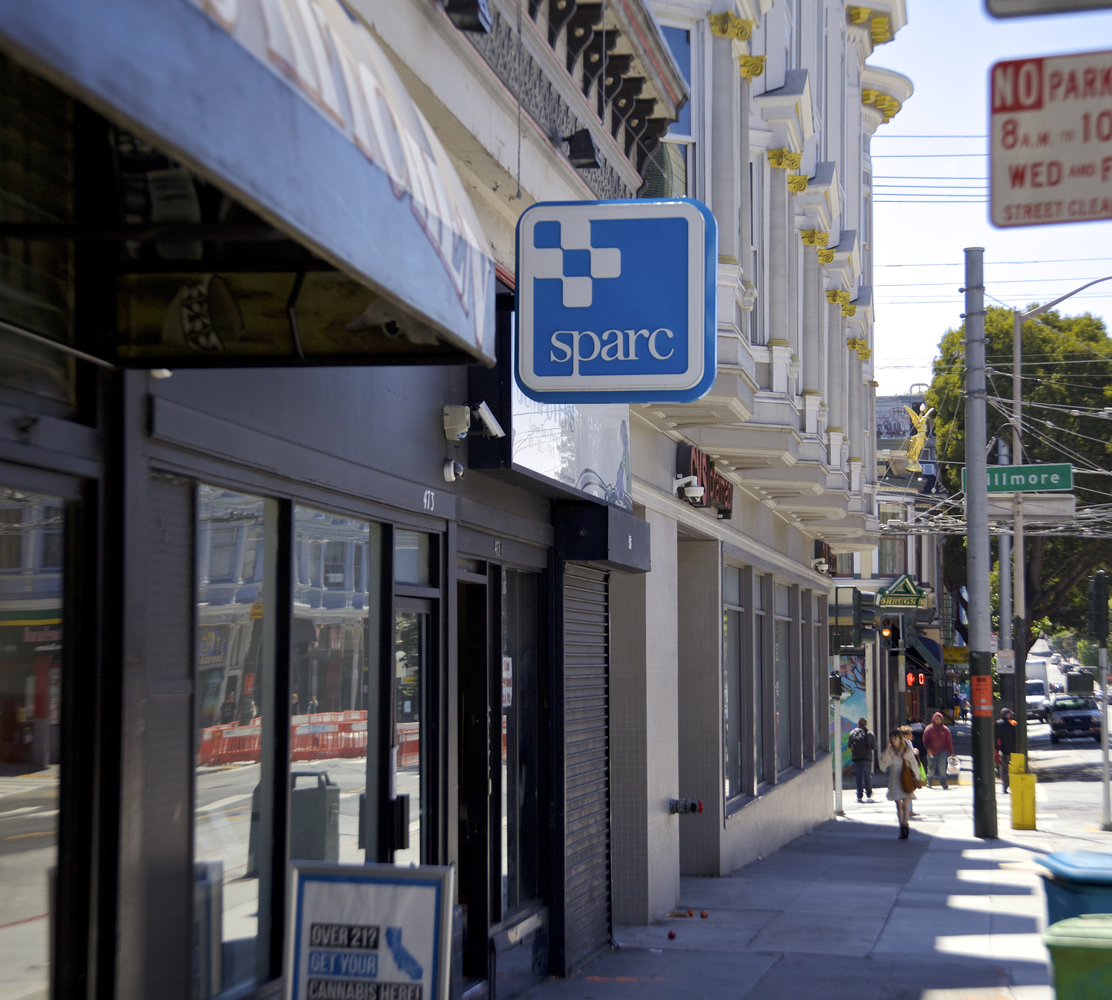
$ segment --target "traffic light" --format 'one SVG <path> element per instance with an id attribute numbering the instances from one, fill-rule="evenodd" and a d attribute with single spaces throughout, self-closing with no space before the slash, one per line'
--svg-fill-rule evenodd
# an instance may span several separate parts
<path id="1" fill-rule="evenodd" d="M 1099 646 L 1107 646 L 1109 626 L 1108 621 L 1108 609 L 1109 587 L 1108 577 L 1104 570 L 1101 570 L 1089 578 L 1088 603 L 1088 633 L 1091 639 L 1095 640 Z"/>
<path id="2" fill-rule="evenodd" d="M 918 682 L 919 686 L 925 686 L 925 672 L 919 672 L 918 677 Z"/>
<path id="3" fill-rule="evenodd" d="M 912 671 L 908 671 L 906 675 L 906 679 L 908 688 L 914 687 L 916 680 L 916 674 Z"/>
<path id="4" fill-rule="evenodd" d="M 900 627 L 898 617 L 892 616 L 883 618 L 880 627 L 880 633 L 883 647 L 893 647 L 898 646 L 900 639 Z"/>
<path id="5" fill-rule="evenodd" d="M 875 629 L 875 594 L 871 592 L 865 592 L 855 589 L 853 593 L 853 610 L 852 641 L 855 648 L 863 646 L 863 631 Z"/>
<path id="6" fill-rule="evenodd" d="M 830 688 L 830 697 L 833 699 L 840 699 L 843 694 L 843 680 L 840 672 L 831 672 L 829 676 Z"/>

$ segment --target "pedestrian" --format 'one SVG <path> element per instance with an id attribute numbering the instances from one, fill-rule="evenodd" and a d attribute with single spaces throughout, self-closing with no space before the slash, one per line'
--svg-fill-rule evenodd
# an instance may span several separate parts
<path id="1" fill-rule="evenodd" d="M 308 714 L 313 714 L 319 712 L 319 704 L 316 695 L 313 694 L 308 704 L 307 708 Z"/>
<path id="2" fill-rule="evenodd" d="M 1015 719 L 1011 710 L 1005 707 L 994 726 L 995 731 L 994 736 L 999 758 L 1003 793 L 1009 794 L 1009 771 L 1010 755 L 1016 751 Z"/>
<path id="3" fill-rule="evenodd" d="M 225 701 L 221 707 L 221 724 L 230 724 L 235 721 L 236 713 L 236 707 L 235 694 L 234 690 L 229 690 Z"/>
<path id="4" fill-rule="evenodd" d="M 916 775 L 917 765 L 914 749 L 909 745 L 898 728 L 890 732 L 888 745 L 880 759 L 880 769 L 888 771 L 888 799 L 895 802 L 900 826 L 899 839 L 908 839 L 910 827 L 911 804 L 915 794 L 904 790 L 902 777 L 905 766 Z"/>
<path id="5" fill-rule="evenodd" d="M 962 722 L 967 721 L 968 711 L 968 701 L 964 692 L 959 692 L 960 704 L 960 717 Z"/>
<path id="6" fill-rule="evenodd" d="M 947 775 L 948 758 L 954 754 L 951 731 L 944 723 L 942 714 L 936 711 L 930 725 L 925 728 L 923 735 L 923 741 L 928 757 L 927 774 L 928 788 L 932 788 L 935 772 L 939 774 L 943 790 L 948 790 Z"/>
<path id="7" fill-rule="evenodd" d="M 295 691 L 291 698 L 291 705 L 290 712 L 291 716 L 302 715 L 299 703 L 299 696 Z"/>
<path id="8" fill-rule="evenodd" d="M 905 724 L 897 729 L 902 739 L 911 750 L 914 756 L 914 760 L 912 767 L 916 774 L 918 775 L 921 764 L 921 759 L 919 751 L 915 744 L 915 734 L 911 725 Z M 909 817 L 914 818 L 918 818 L 921 816 L 915 812 L 913 806 L 909 806 Z"/>
<path id="9" fill-rule="evenodd" d="M 872 777 L 872 764 L 877 745 L 875 736 L 868 731 L 867 719 L 863 717 L 858 719 L 858 726 L 849 733 L 848 744 L 854 769 L 858 803 L 863 801 L 863 792 L 866 792 L 869 800 L 873 798 Z"/>

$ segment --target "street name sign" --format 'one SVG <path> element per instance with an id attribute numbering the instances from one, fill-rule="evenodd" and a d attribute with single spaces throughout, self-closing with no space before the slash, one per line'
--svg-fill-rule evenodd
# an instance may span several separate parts
<path id="1" fill-rule="evenodd" d="M 292 861 L 290 871 L 285 1000 L 448 1000 L 451 951 L 451 913 L 454 888 L 454 868 L 441 866 L 347 865 Z"/>
<path id="2" fill-rule="evenodd" d="M 1073 489 L 1073 472 L 1071 464 L 1041 464 L 1037 465 L 1005 466 L 989 466 L 987 470 L 987 493 L 1041 492 L 1068 491 Z M 967 492 L 965 468 L 962 468 L 962 490 Z"/>
<path id="3" fill-rule="evenodd" d="M 516 319 L 517 335 L 516 378 L 523 393 L 536 401 L 553 403 L 690 402 L 703 396 L 714 383 L 717 360 L 717 225 L 710 210 L 692 199 L 539 203 L 524 211 L 517 226 Z"/>
<path id="4" fill-rule="evenodd" d="M 1112 219 L 1112 51 L 1001 61 L 991 68 L 991 219 L 998 228 Z"/>
<path id="5" fill-rule="evenodd" d="M 985 7 L 991 15 L 998 18 L 1066 13 L 1071 12 L 1112 8 L 1112 0 L 985 0 Z"/>

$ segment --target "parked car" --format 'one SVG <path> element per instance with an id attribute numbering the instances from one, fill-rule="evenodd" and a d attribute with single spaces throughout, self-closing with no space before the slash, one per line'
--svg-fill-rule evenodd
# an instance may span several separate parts
<path id="1" fill-rule="evenodd" d="M 1056 745 L 1062 738 L 1090 738 L 1100 741 L 1100 711 L 1104 710 L 1092 696 L 1065 694 L 1058 694 L 1049 699 L 1048 718 L 1051 728 L 1050 741 Z"/>

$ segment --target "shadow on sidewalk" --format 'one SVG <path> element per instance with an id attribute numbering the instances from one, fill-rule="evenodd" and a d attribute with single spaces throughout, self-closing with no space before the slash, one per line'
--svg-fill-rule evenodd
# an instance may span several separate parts
<path id="1" fill-rule="evenodd" d="M 614 929 L 620 949 L 608 951 L 571 979 L 551 979 L 528 992 L 529 1000 L 671 1000 L 678 992 L 740 1000 L 793 1000 L 812 995 L 833 1000 L 922 1000 L 928 991 L 958 991 L 952 997 L 1051 998 L 1046 957 L 1041 941 L 1045 909 L 1039 878 L 1031 869 L 1032 850 L 1006 840 L 984 841 L 947 835 L 941 822 L 924 818 L 907 841 L 898 841 L 887 803 L 868 816 L 824 824 L 764 859 L 721 878 L 682 878 L 682 908 L 695 910 L 694 918 L 663 918 L 652 925 Z"/>

